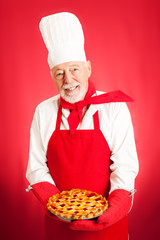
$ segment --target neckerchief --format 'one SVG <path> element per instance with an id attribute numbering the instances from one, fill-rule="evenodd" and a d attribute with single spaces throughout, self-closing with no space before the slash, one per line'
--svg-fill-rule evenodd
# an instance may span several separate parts
<path id="1" fill-rule="evenodd" d="M 134 100 L 120 90 L 106 93 L 96 96 L 94 96 L 92 95 L 96 93 L 94 85 L 89 80 L 89 83 L 88 90 L 84 99 L 78 102 L 74 103 L 73 104 L 66 101 L 61 97 L 60 99 L 60 103 L 63 108 L 66 109 L 70 109 L 71 112 L 67 120 L 69 125 L 71 135 L 72 133 L 73 135 L 82 118 L 82 112 L 84 107 L 91 104 L 102 104 L 110 102 L 130 102 Z"/>

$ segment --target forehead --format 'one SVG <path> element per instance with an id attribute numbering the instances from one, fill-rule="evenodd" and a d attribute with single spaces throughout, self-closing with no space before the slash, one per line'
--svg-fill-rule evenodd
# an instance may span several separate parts
<path id="1" fill-rule="evenodd" d="M 84 62 L 78 61 L 71 61 L 73 62 L 68 62 L 57 65 L 52 69 L 54 71 L 63 70 L 67 68 L 78 67 L 83 67 L 84 66 Z"/>

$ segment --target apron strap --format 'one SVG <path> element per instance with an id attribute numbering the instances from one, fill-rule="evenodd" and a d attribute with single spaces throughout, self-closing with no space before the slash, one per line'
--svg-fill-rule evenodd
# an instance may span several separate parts
<path id="1" fill-rule="evenodd" d="M 100 129 L 99 118 L 98 114 L 98 110 L 94 113 L 93 117 L 94 125 L 94 129 L 99 130 Z"/>
<path id="2" fill-rule="evenodd" d="M 60 130 L 60 127 L 62 115 L 62 107 L 60 104 L 58 111 L 56 123 L 56 130 Z"/>
<path id="3" fill-rule="evenodd" d="M 60 130 L 60 127 L 62 115 L 62 107 L 60 104 L 58 111 L 56 123 L 56 130 Z M 94 113 L 93 117 L 94 127 L 94 129 L 99 130 L 100 129 L 99 118 L 98 114 L 98 110 Z"/>

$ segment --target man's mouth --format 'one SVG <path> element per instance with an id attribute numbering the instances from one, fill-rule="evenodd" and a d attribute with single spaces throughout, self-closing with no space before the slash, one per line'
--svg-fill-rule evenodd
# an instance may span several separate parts
<path id="1" fill-rule="evenodd" d="M 80 83 L 73 83 L 71 84 L 64 84 L 61 89 L 60 94 L 62 98 L 68 102 L 73 103 L 77 102 L 83 99 L 85 95 L 85 88 L 82 87 Z"/>
<path id="2" fill-rule="evenodd" d="M 65 85 L 61 88 L 68 94 L 73 94 L 74 92 L 75 91 L 76 91 L 79 86 L 79 84 L 75 85 Z"/>
<path id="3" fill-rule="evenodd" d="M 78 87 L 78 86 L 79 85 L 68 88 L 65 88 L 65 90 L 70 91 L 72 91 Z"/>

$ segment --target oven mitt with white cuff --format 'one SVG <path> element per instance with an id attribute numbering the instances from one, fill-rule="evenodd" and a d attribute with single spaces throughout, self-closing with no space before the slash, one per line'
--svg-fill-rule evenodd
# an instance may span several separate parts
<path id="1" fill-rule="evenodd" d="M 63 221 L 57 217 L 49 212 L 49 209 L 48 211 L 46 204 L 47 206 L 47 201 L 49 198 L 50 197 L 55 194 L 60 193 L 59 189 L 55 186 L 52 184 L 48 182 L 42 182 L 34 184 L 31 187 L 32 190 L 34 194 L 41 203 L 43 204 L 45 212 L 48 216 L 56 220 L 61 221 Z"/>
<path id="2" fill-rule="evenodd" d="M 39 183 L 33 184 L 32 186 L 32 190 L 34 194 L 41 203 L 46 206 L 47 202 L 48 198 L 55 194 L 60 193 L 59 189 L 55 186 L 52 184 L 48 182 L 41 182 Z"/>
<path id="3" fill-rule="evenodd" d="M 109 205 L 109 207 L 98 219 L 94 220 L 81 220 L 75 221 L 70 224 L 70 228 L 73 230 L 86 231 L 96 231 L 101 230 L 110 226 L 116 223 L 124 217 L 126 216 L 129 211 L 131 207 L 132 201 L 132 197 L 130 192 L 122 189 L 116 189 L 118 190 L 114 190 L 109 196 L 107 200 Z"/>
<path id="4" fill-rule="evenodd" d="M 51 196 L 56 194 L 61 192 L 60 191 L 55 185 L 54 185 L 48 182 L 42 182 L 34 184 L 30 187 L 30 190 L 31 188 L 34 194 L 37 198 L 43 205 L 44 206 L 45 214 L 51 218 L 52 219 L 63 222 L 67 222 L 59 218 L 53 214 L 48 210 L 46 204 L 47 206 L 47 201 Z"/>

